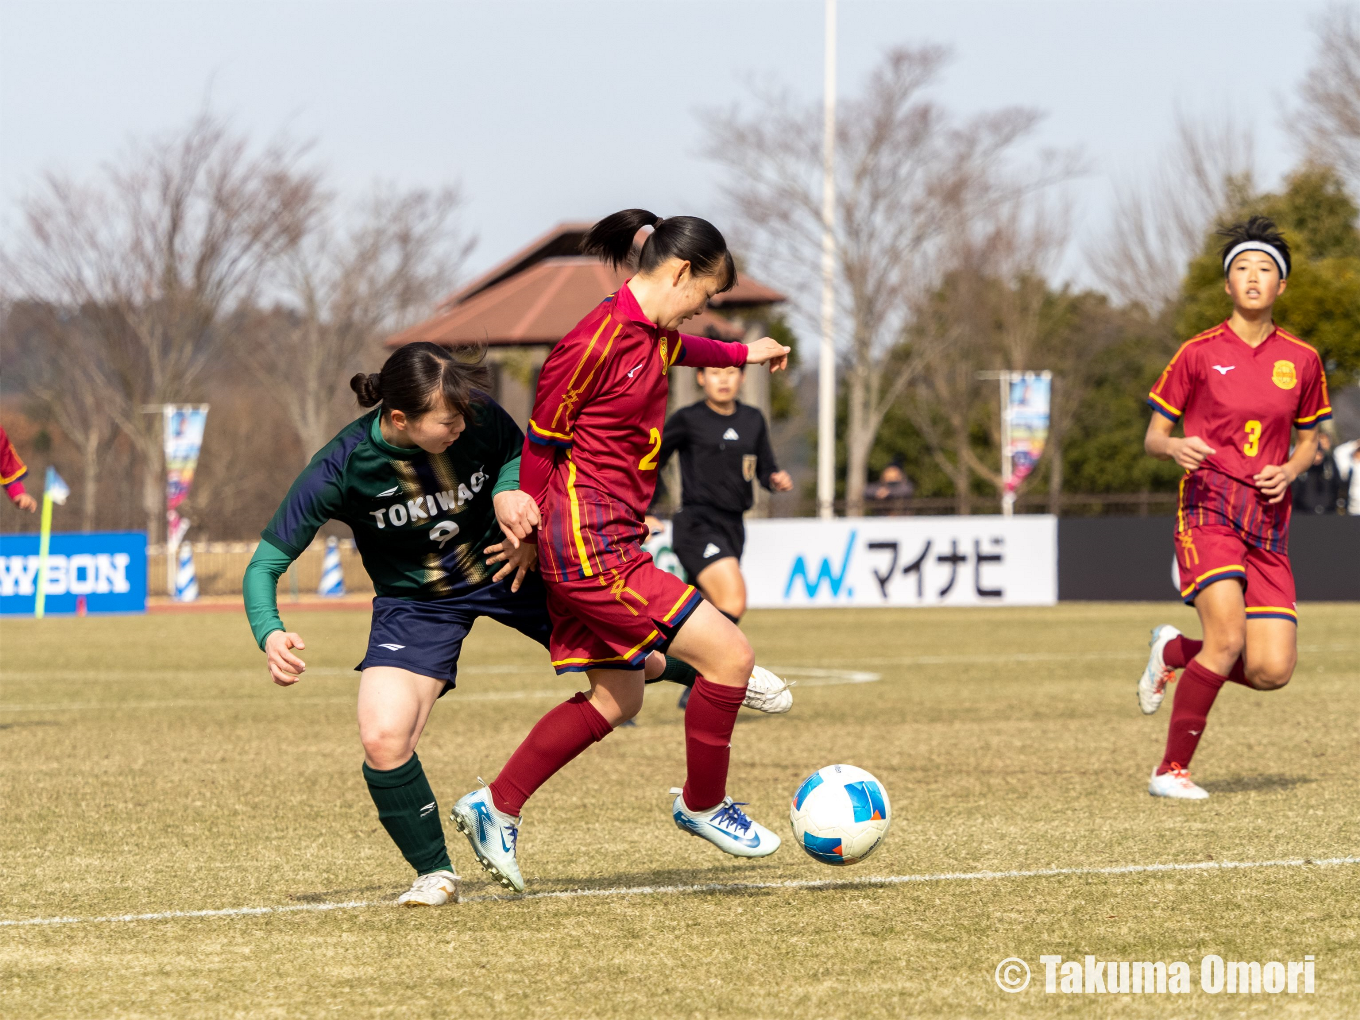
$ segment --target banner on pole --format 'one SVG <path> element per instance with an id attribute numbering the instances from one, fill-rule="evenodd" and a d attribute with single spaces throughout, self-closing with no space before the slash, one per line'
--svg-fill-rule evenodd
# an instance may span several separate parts
<path id="1" fill-rule="evenodd" d="M 1009 375 L 1009 399 L 1004 411 L 1003 432 L 1005 439 L 1005 453 L 1009 465 L 1005 485 L 1007 494 L 1014 494 L 1033 469 L 1042 454 L 1049 431 L 1051 396 L 1051 372 L 1014 372 Z"/>
<path id="2" fill-rule="evenodd" d="M 181 516 L 179 509 L 186 499 L 192 484 L 202 444 L 209 405 L 183 405 L 167 404 L 162 406 L 163 420 L 163 436 L 166 473 L 167 564 L 171 591 L 175 591 L 176 552 L 191 523 Z"/>

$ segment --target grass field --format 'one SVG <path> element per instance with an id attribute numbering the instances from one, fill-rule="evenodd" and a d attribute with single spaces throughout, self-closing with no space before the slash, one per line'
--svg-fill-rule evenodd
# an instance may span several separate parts
<path id="1" fill-rule="evenodd" d="M 682 724 L 672 684 L 652 688 L 637 728 L 618 731 L 555 777 L 530 804 L 519 846 L 531 895 L 517 902 L 498 898 L 455 831 L 449 843 L 470 903 L 412 912 L 390 905 L 411 876 L 378 823 L 360 776 L 353 704 L 368 618 L 359 611 L 310 612 L 290 619 L 308 641 L 309 679 L 287 691 L 272 686 L 239 614 L 0 622 L 0 800 L 0 920 L 75 919 L 68 922 L 0 926 L 0 1017 L 36 1017 L 834 1017 L 1360 1017 L 1360 862 L 1223 869 L 1215 864 L 1360 856 L 1360 612 L 1355 605 L 1304 606 L 1299 667 L 1292 685 L 1271 695 L 1225 688 L 1194 766 L 1213 799 L 1196 805 L 1152 800 L 1145 783 L 1161 752 L 1167 714 L 1142 718 L 1133 695 L 1151 624 L 1169 621 L 1197 634 L 1192 612 L 1179 606 L 1071 604 L 1047 610 L 754 612 L 745 624 L 763 664 L 805 671 L 788 717 L 742 716 L 735 735 L 731 789 L 756 817 L 787 835 L 788 801 L 800 778 L 819 766 L 845 760 L 874 771 L 893 796 L 894 824 L 880 852 L 856 868 L 826 869 L 790 845 L 761 862 L 735 861 L 672 826 L 667 789 L 683 780 Z M 552 676 L 541 648 L 485 621 L 467 641 L 460 687 L 437 706 L 419 751 L 444 811 L 482 775 L 489 780 L 534 720 L 574 686 Z M 1046 995 L 1039 955 L 1190 962 L 1192 992 L 1179 995 Z M 1200 958 L 1208 953 L 1249 961 L 1317 959 L 1314 995 L 1215 995 L 1200 991 Z M 1036 977 L 1019 995 L 998 990 L 993 970 L 1007 956 L 1025 959 Z M 259 907 L 272 912 L 132 919 L 110 917 Z M 1100 873 L 1102 869 L 1158 864 L 1207 865 L 1198 869 Z M 752 888 L 750 884 L 821 880 L 862 884 Z M 977 878 L 977 873 L 1051 870 L 1079 873 Z M 865 878 L 938 876 L 876 885 Z"/>

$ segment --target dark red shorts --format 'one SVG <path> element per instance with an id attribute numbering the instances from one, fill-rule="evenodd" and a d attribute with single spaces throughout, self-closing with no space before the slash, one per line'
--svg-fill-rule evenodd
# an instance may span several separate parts
<path id="1" fill-rule="evenodd" d="M 650 554 L 643 552 L 623 563 L 601 564 L 595 576 L 576 580 L 556 581 L 545 579 L 548 612 L 554 626 L 548 646 L 553 665 L 558 674 L 597 668 L 640 669 L 651 650 L 666 646 L 703 599 L 695 587 L 656 567 Z"/>
<path id="2" fill-rule="evenodd" d="M 1234 527 L 1223 524 L 1205 524 L 1188 528 L 1176 534 L 1176 552 L 1181 597 L 1186 603 L 1193 605 L 1196 597 L 1205 587 L 1218 581 L 1233 579 L 1244 585 L 1247 619 L 1285 619 L 1297 623 L 1296 594 L 1290 561 L 1286 553 L 1267 551 L 1249 543 Z"/>

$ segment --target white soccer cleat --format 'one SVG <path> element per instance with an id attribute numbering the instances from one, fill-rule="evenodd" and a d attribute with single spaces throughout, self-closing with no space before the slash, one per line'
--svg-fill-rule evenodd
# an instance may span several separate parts
<path id="1" fill-rule="evenodd" d="M 464 796 L 452 808 L 451 819 L 468 840 L 480 865 L 504 886 L 516 892 L 523 892 L 525 887 L 516 859 L 517 840 L 520 818 L 500 812 L 493 803 L 489 789 L 484 787 Z"/>
<path id="2" fill-rule="evenodd" d="M 1154 769 L 1149 784 L 1148 791 L 1151 796 L 1189 800 L 1203 800 L 1209 798 L 1209 793 L 1191 780 L 1189 770 L 1173 762 L 1171 771 L 1158 775 Z"/>
<path id="3" fill-rule="evenodd" d="M 1161 625 L 1153 629 L 1150 644 L 1150 653 L 1147 665 L 1138 683 L 1137 692 L 1139 706 L 1144 715 L 1154 714 L 1162 703 L 1167 685 L 1176 679 L 1175 670 L 1165 664 L 1163 656 L 1166 645 L 1182 633 L 1171 625 Z"/>
<path id="4" fill-rule="evenodd" d="M 435 872 L 419 875 L 415 880 L 410 890 L 400 896 L 397 901 L 398 905 L 409 907 L 426 906 L 441 906 L 459 900 L 459 878 L 453 871 L 441 870 Z"/>
<path id="5" fill-rule="evenodd" d="M 685 805 L 682 794 L 676 797 L 673 806 L 673 819 L 679 828 L 712 843 L 731 855 L 751 858 L 764 857 L 774 853 L 780 847 L 780 837 L 748 817 L 739 809 L 745 804 L 732 801 L 728 796 L 716 807 L 702 812 L 693 812 Z"/>
<path id="6" fill-rule="evenodd" d="M 787 713 L 792 705 L 791 685 L 763 667 L 755 665 L 749 679 L 743 706 L 769 714 L 780 714 Z"/>

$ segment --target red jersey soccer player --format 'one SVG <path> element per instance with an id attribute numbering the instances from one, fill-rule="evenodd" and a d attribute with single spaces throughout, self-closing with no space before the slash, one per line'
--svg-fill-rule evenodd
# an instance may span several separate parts
<path id="1" fill-rule="evenodd" d="M 558 673 L 586 671 L 591 688 L 549 712 L 520 745 L 490 787 L 465 795 L 453 809 L 454 820 L 469 839 L 481 865 L 512 889 L 524 889 L 514 852 L 522 805 L 551 775 L 642 707 L 643 661 L 650 651 L 666 647 L 699 670 L 685 716 L 687 783 L 672 807 L 676 824 L 737 856 L 764 857 L 779 848 L 779 837 L 748 818 L 725 792 L 733 724 L 755 667 L 751 649 L 740 630 L 701 597 L 694 587 L 657 568 L 641 547 L 649 532 L 644 519 L 655 485 L 671 368 L 677 364 L 706 367 L 769 363 L 772 371 L 785 367 L 789 349 L 766 337 L 749 346 L 681 334 L 677 328 L 735 281 L 735 266 L 722 236 L 710 223 L 694 217 L 658 218 L 645 210 L 625 210 L 595 224 L 581 248 L 620 266 L 630 258 L 635 236 L 644 227 L 653 227 L 638 255 L 638 273 L 585 317 L 552 351 L 541 372 L 521 465 L 520 485 L 533 499 L 524 524 L 540 526 L 536 538 L 553 630 L 549 651 Z"/>
<path id="2" fill-rule="evenodd" d="M 1290 267 L 1290 249 L 1271 221 L 1259 216 L 1222 231 L 1226 290 L 1235 305 L 1230 319 L 1184 343 L 1150 392 L 1149 401 L 1155 411 L 1144 441 L 1149 455 L 1174 460 L 1188 472 L 1181 479 L 1176 529 L 1176 551 L 1182 598 L 1198 610 L 1204 641 L 1190 640 L 1168 625 L 1154 629 L 1150 659 L 1138 687 L 1140 706 L 1146 715 L 1156 711 L 1175 669 L 1185 667 L 1175 695 L 1164 759 L 1151 776 L 1149 791 L 1154 796 L 1200 800 L 1210 795 L 1190 780 L 1188 767 L 1219 689 L 1227 679 L 1261 691 L 1276 690 L 1289 682 L 1297 659 L 1295 586 L 1287 553 L 1291 482 L 1311 464 L 1317 444 L 1316 425 L 1331 416 L 1324 370 L 1316 350 L 1274 325 L 1271 306 L 1285 289 Z M 1183 416 L 1185 438 L 1172 437 L 1172 427 Z M 1291 425 L 1299 437 L 1290 455 Z"/>

